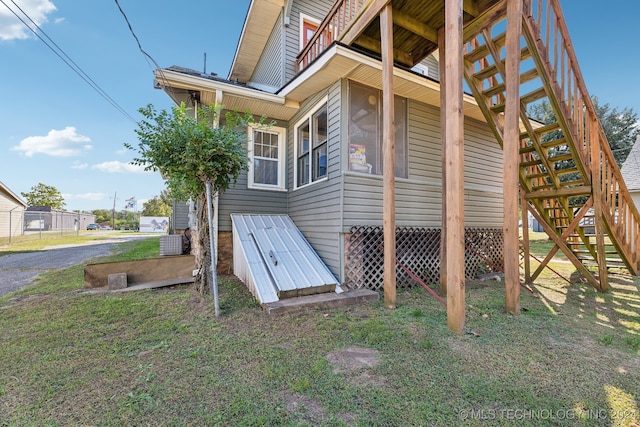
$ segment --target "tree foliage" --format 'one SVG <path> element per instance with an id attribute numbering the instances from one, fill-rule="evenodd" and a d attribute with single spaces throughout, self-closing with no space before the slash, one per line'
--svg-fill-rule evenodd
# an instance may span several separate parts
<path id="1" fill-rule="evenodd" d="M 250 115 L 226 114 L 226 122 L 220 126 L 214 126 L 215 121 L 220 118 L 220 108 L 213 106 L 204 106 L 197 109 L 197 119 L 191 113 L 183 103 L 179 106 L 175 106 L 170 113 L 165 110 L 158 112 L 151 104 L 139 110 L 145 119 L 139 122 L 136 132 L 139 142 L 137 149 L 139 156 L 133 159 L 133 164 L 145 166 L 145 170 L 159 171 L 165 180 L 168 188 L 175 197 L 185 199 L 192 198 L 196 199 L 204 194 L 206 180 L 210 181 L 214 191 L 223 192 L 237 179 L 240 172 L 248 169 L 248 160 L 246 150 L 241 144 L 247 139 L 244 127 L 251 119 Z M 127 148 L 137 150 L 130 145 L 124 144 Z"/>
<path id="2" fill-rule="evenodd" d="M 163 190 L 159 196 L 155 196 L 143 204 L 143 208 L 141 212 L 141 216 L 151 216 L 170 217 L 172 212 L 172 202 L 166 190 Z"/>
<path id="3" fill-rule="evenodd" d="M 184 200 L 191 199 L 196 200 L 198 224 L 196 235 L 192 237 L 193 251 L 199 272 L 196 278 L 196 289 L 202 293 L 206 293 L 208 281 L 206 271 L 210 269 L 209 236 L 205 191 L 207 181 L 211 184 L 212 190 L 218 193 L 224 192 L 238 177 L 241 171 L 248 169 L 248 159 L 244 145 L 247 138 L 246 125 L 253 119 L 249 114 L 242 115 L 234 113 L 226 114 L 224 123 L 219 126 L 220 108 L 215 106 L 202 106 L 195 111 L 188 110 L 184 103 L 168 112 L 164 110 L 158 112 L 151 104 L 139 110 L 145 119 L 139 122 L 136 132 L 139 140 L 137 147 L 125 144 L 127 148 L 137 151 L 138 156 L 131 163 L 144 166 L 146 170 L 160 171 L 172 196 Z"/>
<path id="4" fill-rule="evenodd" d="M 100 224 L 101 223 L 107 222 L 111 222 L 112 216 L 112 212 L 111 210 L 103 209 L 97 209 L 92 211 L 92 214 L 94 214 L 96 218 L 96 223 Z"/>
<path id="5" fill-rule="evenodd" d="M 640 134 L 640 128 L 638 128 L 638 114 L 631 108 L 625 108 L 621 110 L 615 107 L 611 107 L 608 103 L 601 105 L 598 102 L 598 98 L 593 98 L 597 114 L 600 120 L 605 134 L 612 150 L 616 163 L 620 166 L 624 163 L 632 147 Z"/>
<path id="6" fill-rule="evenodd" d="M 638 114 L 631 108 L 626 108 L 620 109 L 616 107 L 611 107 L 608 103 L 600 105 L 596 96 L 592 98 L 599 119 L 612 151 L 617 164 L 620 167 L 628 155 L 637 138 L 640 136 L 640 129 L 637 125 L 638 123 Z M 557 121 L 551 105 L 546 101 L 532 106 L 529 110 L 529 116 L 545 124 L 553 123 Z M 545 137 L 550 140 L 559 138 L 557 134 L 551 133 Z M 566 147 L 562 146 L 556 150 L 566 150 Z"/>
<path id="7" fill-rule="evenodd" d="M 60 191 L 56 188 L 42 183 L 39 183 L 32 187 L 30 192 L 22 192 L 21 194 L 30 206 L 47 206 L 53 209 L 58 210 L 64 209 L 66 205 L 63 197 Z"/>

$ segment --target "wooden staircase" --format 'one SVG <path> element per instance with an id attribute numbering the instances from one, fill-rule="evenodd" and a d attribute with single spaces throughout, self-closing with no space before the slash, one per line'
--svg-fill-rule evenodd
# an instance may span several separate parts
<path id="1" fill-rule="evenodd" d="M 530 279 L 534 280 L 557 251 L 561 250 L 588 281 L 600 291 L 608 290 L 608 268 L 623 267 L 636 276 L 640 271 L 640 216 L 631 199 L 593 106 L 580 71 L 558 0 L 525 0 L 520 41 L 520 141 L 504 141 L 505 77 L 506 2 L 500 2 L 465 26 L 465 78 L 486 119 L 500 144 L 520 143 L 519 181 L 526 205 L 556 245 Z M 543 123 L 530 118 L 531 107 L 547 104 L 554 113 Z"/>

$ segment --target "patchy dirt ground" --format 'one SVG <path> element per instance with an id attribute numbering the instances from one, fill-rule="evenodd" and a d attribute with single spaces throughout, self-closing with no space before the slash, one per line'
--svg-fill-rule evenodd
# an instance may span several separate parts
<path id="1" fill-rule="evenodd" d="M 339 374 L 343 374 L 359 384 L 383 386 L 386 383 L 385 378 L 371 374 L 370 368 L 374 367 L 380 363 L 380 359 L 377 351 L 373 349 L 356 346 L 351 346 L 341 351 L 331 352 L 326 356 L 328 361 L 332 364 L 334 373 Z M 300 393 L 297 393 L 285 396 L 286 407 L 287 411 L 291 413 L 302 414 L 305 420 L 312 424 L 328 419 L 326 412 L 322 406 L 318 401 Z M 352 422 L 357 418 L 355 414 L 344 413 L 337 415 L 339 419 L 348 424 Z"/>

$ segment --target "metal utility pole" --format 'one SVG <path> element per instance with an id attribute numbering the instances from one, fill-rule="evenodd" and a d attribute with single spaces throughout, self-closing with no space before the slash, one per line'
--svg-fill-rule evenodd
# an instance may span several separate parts
<path id="1" fill-rule="evenodd" d="M 115 191 L 113 200 L 114 199 L 112 211 L 112 227 L 114 230 L 116 229 L 115 224 L 115 208 L 117 197 L 117 191 L 116 193 Z"/>

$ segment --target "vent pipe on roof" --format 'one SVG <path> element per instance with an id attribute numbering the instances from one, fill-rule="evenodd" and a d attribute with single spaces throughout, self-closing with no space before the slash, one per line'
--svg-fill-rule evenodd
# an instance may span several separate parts
<path id="1" fill-rule="evenodd" d="M 205 51 L 204 53 L 204 67 L 203 74 L 207 75 L 206 74 L 206 55 L 207 55 Z"/>

